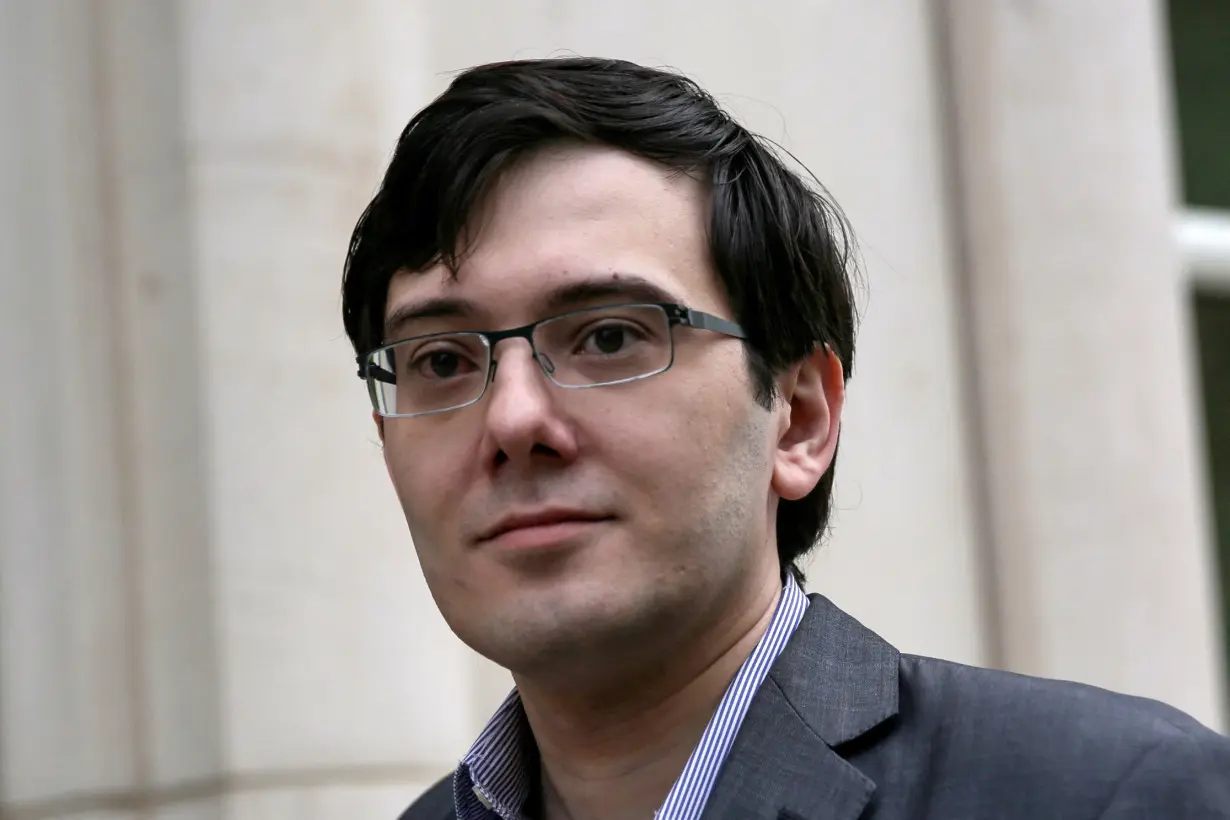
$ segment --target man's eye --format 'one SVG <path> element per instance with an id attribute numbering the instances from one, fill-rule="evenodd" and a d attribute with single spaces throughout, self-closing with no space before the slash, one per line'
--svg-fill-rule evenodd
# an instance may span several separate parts
<path id="1" fill-rule="evenodd" d="M 635 328 L 626 324 L 603 324 L 588 332 L 582 340 L 582 352 L 603 355 L 615 355 L 644 338 Z"/>
<path id="2" fill-rule="evenodd" d="M 615 353 L 625 345 L 626 341 L 625 328 L 617 326 L 607 326 L 596 329 L 590 336 L 590 340 L 594 348 L 600 353 Z"/>
<path id="3" fill-rule="evenodd" d="M 416 357 L 412 363 L 411 368 L 413 375 L 430 379 L 447 379 L 469 374 L 475 370 L 476 366 L 468 358 L 456 351 L 448 350 L 435 350 L 426 352 Z"/>

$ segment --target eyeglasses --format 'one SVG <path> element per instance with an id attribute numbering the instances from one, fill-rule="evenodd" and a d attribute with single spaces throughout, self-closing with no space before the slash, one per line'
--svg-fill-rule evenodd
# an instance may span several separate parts
<path id="1" fill-rule="evenodd" d="M 509 338 L 523 338 L 530 342 L 534 358 L 544 373 L 556 386 L 573 389 L 616 385 L 660 374 L 671 367 L 674 357 L 673 326 L 682 325 L 742 339 L 747 337 L 740 326 L 728 320 L 670 302 L 596 307 L 573 311 L 512 329 L 497 331 L 466 331 L 437 333 L 391 342 L 357 357 L 358 377 L 365 379 L 374 410 L 383 417 L 413 417 L 458 409 L 478 402 L 484 395 L 498 365 L 491 352 L 498 343 Z"/>

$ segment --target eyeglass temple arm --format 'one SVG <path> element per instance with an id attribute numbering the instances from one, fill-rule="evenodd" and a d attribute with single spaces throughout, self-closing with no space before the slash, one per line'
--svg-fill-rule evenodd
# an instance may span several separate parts
<path id="1" fill-rule="evenodd" d="M 391 371 L 373 364 L 369 362 L 365 364 L 365 357 L 359 356 L 357 360 L 359 367 L 357 374 L 360 378 L 366 379 L 370 377 L 374 380 L 390 384 L 396 384 L 396 375 Z"/>
<path id="2" fill-rule="evenodd" d="M 681 318 L 685 324 L 697 328 L 720 333 L 740 339 L 746 339 L 746 333 L 739 325 L 722 318 L 704 312 L 691 309 L 685 309 Z"/>

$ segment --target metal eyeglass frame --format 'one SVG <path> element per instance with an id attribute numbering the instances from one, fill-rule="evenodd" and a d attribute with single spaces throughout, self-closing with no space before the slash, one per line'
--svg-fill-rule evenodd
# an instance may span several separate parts
<path id="1" fill-rule="evenodd" d="M 496 331 L 448 331 L 405 338 L 384 344 L 356 357 L 358 368 L 357 375 L 367 383 L 374 410 L 386 418 L 409 418 L 452 411 L 475 404 L 484 397 L 493 379 L 498 361 L 494 355 L 495 346 L 506 339 L 523 338 L 530 344 L 534 359 L 552 384 L 564 389 L 584 389 L 617 385 L 658 375 L 670 369 L 674 361 L 674 339 L 670 330 L 679 325 L 705 330 L 740 339 L 746 339 L 746 333 L 740 325 L 717 316 L 674 303 L 642 303 L 604 305 L 570 311 L 541 319 L 519 327 Z M 668 337 L 671 343 L 670 359 L 662 368 L 645 374 L 609 382 L 575 385 L 559 384 L 551 374 L 552 367 L 536 348 L 533 334 L 539 325 L 577 314 L 623 308 L 633 308 L 654 307 L 662 310 L 668 321 Z M 373 365 L 373 357 L 385 350 L 408 342 L 455 335 L 460 333 L 470 334 L 482 338 L 488 351 L 488 368 L 482 391 L 473 399 L 462 404 L 440 409 L 403 414 L 382 414 L 375 393 L 375 381 L 396 385 L 396 375 L 387 369 Z"/>

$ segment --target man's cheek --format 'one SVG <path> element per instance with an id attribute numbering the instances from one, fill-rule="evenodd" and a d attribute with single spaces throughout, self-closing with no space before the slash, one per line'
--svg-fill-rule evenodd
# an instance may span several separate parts
<path id="1" fill-rule="evenodd" d="M 614 447 L 615 468 L 624 485 L 622 489 L 636 494 L 646 504 L 652 507 L 673 505 L 675 498 L 686 491 L 687 484 L 695 480 L 691 466 L 696 460 L 693 455 L 681 458 L 686 445 L 681 444 L 694 436 L 676 415 L 668 419 L 646 415 L 640 419 L 641 427 L 628 430 L 622 444 Z"/>

